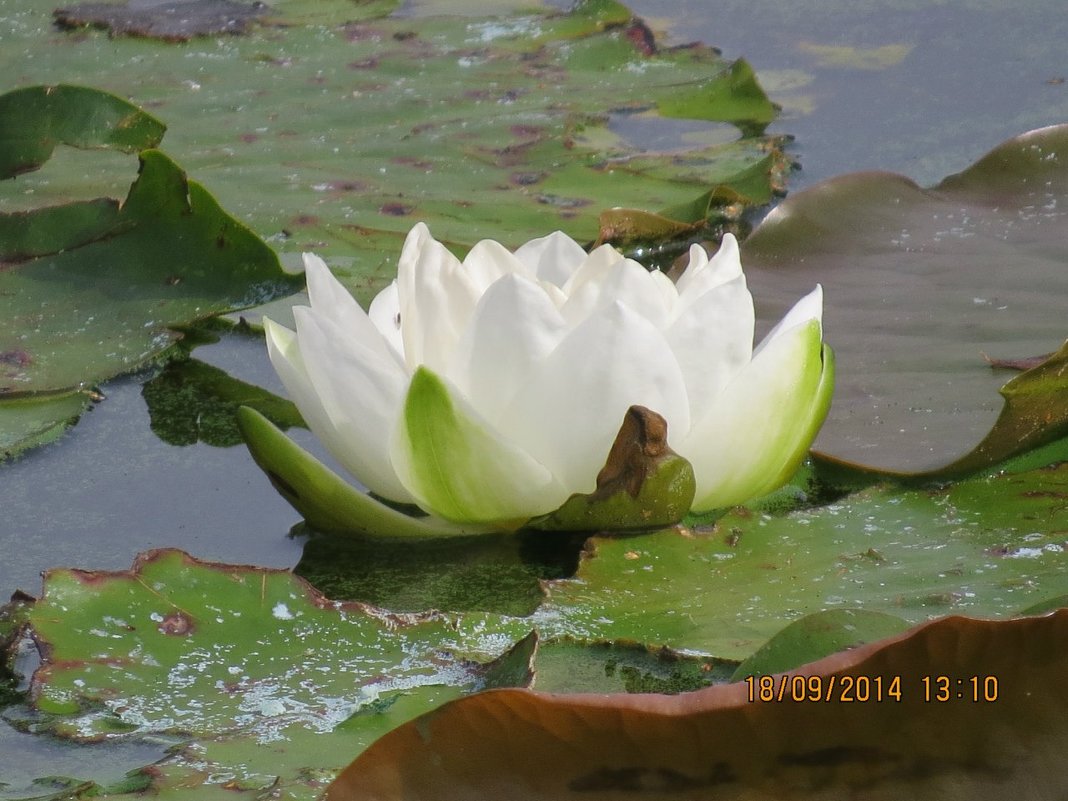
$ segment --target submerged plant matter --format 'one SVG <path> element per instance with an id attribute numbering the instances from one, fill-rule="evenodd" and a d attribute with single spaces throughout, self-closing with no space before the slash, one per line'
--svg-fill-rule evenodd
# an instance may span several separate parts
<path id="1" fill-rule="evenodd" d="M 557 508 L 575 493 L 590 493 L 629 407 L 643 405 L 666 419 L 669 445 L 691 463 L 697 483 L 693 509 L 703 511 L 744 502 L 780 487 L 796 469 L 827 413 L 833 382 L 833 360 L 822 340 L 822 292 L 819 287 L 799 301 L 757 348 L 753 349 L 754 313 L 734 237 L 728 234 L 712 259 L 699 245 L 691 248 L 689 265 L 676 284 L 605 245 L 588 253 L 561 232 L 528 242 L 513 253 L 493 240 L 480 241 L 461 263 L 419 223 L 407 236 L 395 281 L 375 298 L 366 314 L 316 255 L 304 256 L 311 306 L 295 308 L 296 331 L 265 321 L 270 358 L 309 425 L 340 462 L 374 493 L 395 502 L 413 503 L 450 521 L 514 527 Z"/>

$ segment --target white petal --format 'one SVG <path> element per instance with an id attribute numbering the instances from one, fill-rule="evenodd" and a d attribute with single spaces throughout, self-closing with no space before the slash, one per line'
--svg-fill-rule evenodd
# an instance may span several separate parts
<path id="1" fill-rule="evenodd" d="M 562 287 L 563 291 L 570 296 L 576 292 L 587 282 L 600 283 L 617 262 L 622 261 L 624 257 L 611 245 L 605 244 L 595 249 L 582 261 Z"/>
<path id="2" fill-rule="evenodd" d="M 520 389 L 526 386 L 532 367 L 542 361 L 559 343 L 568 329 L 552 298 L 534 281 L 515 274 L 497 281 L 481 298 L 468 327 L 458 344 L 447 376 L 478 411 L 494 425 L 499 424 L 503 412 Z"/>
<path id="3" fill-rule="evenodd" d="M 289 329 L 264 316 L 263 323 L 269 357 L 290 398 L 298 408 L 312 432 L 324 443 L 341 441 L 336 428 L 323 407 L 305 367 L 296 334 Z"/>
<path id="4" fill-rule="evenodd" d="M 532 240 L 528 242 L 515 251 L 515 255 L 527 268 L 529 272 L 541 280 L 550 282 L 561 288 L 579 266 L 586 258 L 587 254 L 575 241 L 560 231 L 556 231 L 548 236 Z"/>
<path id="5" fill-rule="evenodd" d="M 573 327 L 597 311 L 619 302 L 646 318 L 658 328 L 662 328 L 667 321 L 670 308 L 665 301 L 665 296 L 653 274 L 638 263 L 629 259 L 622 259 L 607 269 L 599 280 L 587 280 L 578 286 L 562 309 L 565 319 Z"/>
<path id="6" fill-rule="evenodd" d="M 518 272 L 526 273 L 525 265 L 501 244 L 493 240 L 481 240 L 471 249 L 463 261 L 463 268 L 479 293 L 483 293 L 492 284 L 507 274 Z"/>
<path id="7" fill-rule="evenodd" d="M 703 248 L 695 244 L 690 248 L 690 261 L 687 268 L 677 282 L 677 290 L 681 298 L 696 297 L 717 286 L 732 280 L 742 274 L 739 247 L 736 239 L 731 233 L 724 233 L 720 248 L 710 260 Z"/>
<path id="8" fill-rule="evenodd" d="M 333 320 L 346 338 L 361 342 L 372 351 L 381 355 L 387 355 L 387 343 L 380 334 L 379 330 L 370 320 L 367 315 L 348 291 L 331 272 L 323 260 L 314 254 L 304 253 L 303 257 L 309 298 L 315 313 Z"/>
<path id="9" fill-rule="evenodd" d="M 812 407 L 819 402 L 824 363 L 821 357 L 821 333 L 817 322 L 810 320 L 788 330 L 771 341 L 717 398 L 709 413 L 696 422 L 688 437 L 673 448 L 692 463 L 697 483 L 694 510 L 701 511 L 739 504 L 776 489 L 790 476 L 782 475 L 798 465 L 819 425 Z"/>
<path id="10" fill-rule="evenodd" d="M 681 308 L 676 319 L 664 333 L 685 378 L 693 424 L 697 424 L 709 410 L 722 390 L 750 361 L 753 349 L 754 321 L 753 301 L 743 275 L 738 275 L 735 279 L 712 289 Z"/>
<path id="11" fill-rule="evenodd" d="M 822 286 L 818 284 L 814 290 L 799 300 L 764 338 L 753 353 L 758 353 L 777 337 L 782 335 L 797 326 L 809 320 L 816 320 L 822 328 L 823 297 Z"/>
<path id="12" fill-rule="evenodd" d="M 306 370 L 321 404 L 337 432 L 334 438 L 322 436 L 323 441 L 340 463 L 373 492 L 396 501 L 410 502 L 412 498 L 395 474 L 389 458 L 391 433 L 398 419 L 409 378 L 390 353 L 385 355 L 347 337 L 336 322 L 305 307 L 296 307 L 294 313 L 301 352 Z"/>
<path id="13" fill-rule="evenodd" d="M 368 310 L 368 317 L 383 338 L 397 357 L 400 364 L 404 364 L 403 340 L 401 330 L 401 314 L 397 281 L 394 280 L 374 297 Z"/>
<path id="14" fill-rule="evenodd" d="M 672 353 L 659 330 L 639 314 L 616 302 L 576 327 L 542 363 L 532 368 L 526 388 L 521 390 L 505 414 L 500 427 L 557 476 L 571 492 L 592 492 L 597 474 L 602 467 L 629 406 L 640 403 L 664 416 L 668 422 L 669 440 L 684 438 L 690 423 L 683 378 Z"/>
<path id="15" fill-rule="evenodd" d="M 399 475 L 423 508 L 454 522 L 498 523 L 507 528 L 517 527 L 532 517 L 555 510 L 570 494 L 546 468 L 502 436 L 469 405 L 455 389 L 427 368 L 421 366 L 413 377 L 392 448 L 392 461 Z"/>
<path id="16" fill-rule="evenodd" d="M 440 374 L 446 371 L 450 356 L 481 294 L 458 260 L 443 245 L 432 238 L 421 223 L 415 227 L 407 238 L 399 265 L 398 284 L 402 334 L 405 358 L 410 371 L 423 363 Z"/>
<path id="17" fill-rule="evenodd" d="M 650 273 L 654 280 L 655 285 L 659 291 L 667 308 L 669 313 L 673 313 L 678 303 L 679 297 L 676 286 L 672 280 L 664 273 L 659 270 L 653 269 Z"/>

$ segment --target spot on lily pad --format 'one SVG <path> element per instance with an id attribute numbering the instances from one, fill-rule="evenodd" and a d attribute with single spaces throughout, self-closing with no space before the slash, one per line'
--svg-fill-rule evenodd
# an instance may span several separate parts
<path id="1" fill-rule="evenodd" d="M 187 41 L 193 37 L 223 34 L 240 35 L 248 32 L 254 22 L 268 10 L 264 2 L 240 3 L 229 0 L 171 0 L 167 2 L 148 2 L 144 0 L 132 0 L 124 4 L 102 3 L 86 3 L 54 10 L 54 16 L 57 26 L 67 29 L 93 27 L 107 30 L 113 35 L 127 35 L 154 38 L 172 42 Z"/>

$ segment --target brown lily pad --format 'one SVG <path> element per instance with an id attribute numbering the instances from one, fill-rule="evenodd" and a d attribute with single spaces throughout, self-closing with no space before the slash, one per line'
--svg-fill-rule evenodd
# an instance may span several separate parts
<path id="1" fill-rule="evenodd" d="M 153 38 L 174 42 L 187 41 L 193 37 L 224 34 L 239 35 L 247 33 L 254 22 L 263 16 L 269 8 L 264 2 L 240 3 L 229 0 L 131 0 L 127 3 L 85 3 L 66 8 L 56 9 L 53 13 L 56 24 L 63 28 L 93 27 L 107 30 L 113 35 L 125 35 Z"/>
<path id="2" fill-rule="evenodd" d="M 794 671 L 680 695 L 554 695 L 512 690 L 491 691 L 455 701 L 384 736 L 352 763 L 327 790 L 326 801 L 508 798 L 512 801 L 590 796 L 599 799 L 779 799 L 789 797 L 832 799 L 895 799 L 906 798 L 1002 799 L 1009 788 L 1027 798 L 1054 798 L 1068 791 L 1068 694 L 1063 681 L 1068 665 L 1068 609 L 1049 616 L 998 622 L 949 617 L 918 627 L 900 636 L 832 656 Z"/>
<path id="3" fill-rule="evenodd" d="M 768 216 L 745 243 L 743 258 L 755 296 L 765 305 L 760 316 L 774 321 L 793 300 L 818 282 L 825 286 L 825 331 L 839 359 L 835 401 L 816 445 L 817 450 L 839 459 L 887 471 L 937 473 L 947 465 L 982 467 L 1014 454 L 1015 425 L 1010 418 L 996 421 L 1004 436 L 991 430 L 1001 406 L 997 392 L 1005 379 L 983 363 L 980 353 L 1039 353 L 1057 348 L 1065 339 L 1064 308 L 1068 246 L 1064 222 L 1068 207 L 1068 124 L 1028 132 L 1002 144 L 960 174 L 948 177 L 935 187 L 921 188 L 903 176 L 886 173 L 855 173 L 831 179 L 789 197 Z M 1068 414 L 1068 396 L 1044 390 L 1051 427 Z M 989 431 L 982 459 L 969 458 Z M 1051 428 L 1032 442 L 1064 436 Z M 1052 368 L 1063 353 L 1045 363 Z"/>

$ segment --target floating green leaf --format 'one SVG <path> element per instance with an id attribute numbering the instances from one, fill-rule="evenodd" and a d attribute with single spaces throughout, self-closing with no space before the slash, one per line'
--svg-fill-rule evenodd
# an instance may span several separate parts
<path id="1" fill-rule="evenodd" d="M 933 189 L 922 189 L 904 177 L 885 173 L 861 173 L 837 177 L 792 196 L 775 209 L 745 243 L 743 258 L 756 297 L 767 299 L 769 316 L 818 281 L 827 286 L 825 323 L 828 340 L 836 345 L 841 379 L 830 416 L 815 446 L 831 456 L 894 472 L 922 473 L 926 478 L 970 473 L 1068 434 L 1068 393 L 1063 392 L 1064 351 L 1054 355 L 1047 364 L 1018 377 L 1004 388 L 1005 408 L 997 422 L 997 389 L 1004 380 L 983 358 L 1049 352 L 1065 340 L 1064 307 L 1068 276 L 1063 267 L 1068 254 L 1064 225 L 1068 207 L 1068 125 L 1029 132 L 1004 143 L 961 174 L 949 177 Z"/>
<path id="2" fill-rule="evenodd" d="M 169 327 L 268 299 L 286 288 L 295 288 L 296 280 L 283 274 L 273 253 L 247 229 L 225 214 L 211 196 L 159 151 L 144 151 L 138 179 L 108 225 L 108 235 L 67 250 L 58 245 L 53 252 L 0 272 L 0 342 L 15 344 L 22 355 L 17 364 L 9 361 L 0 381 L 0 394 L 19 395 L 80 387 L 137 367 L 163 352 L 178 337 Z M 0 242 L 0 258 L 6 258 L 4 244 Z"/>
<path id="3" fill-rule="evenodd" d="M 908 628 L 908 624 L 900 618 L 888 614 L 860 609 L 833 609 L 814 613 L 789 624 L 738 666 L 732 677 L 733 682 L 742 680 L 747 676 L 780 673 L 837 653 L 899 634 Z"/>
<path id="4" fill-rule="evenodd" d="M 157 146 L 166 130 L 164 124 L 127 101 L 104 92 L 79 86 L 54 85 L 27 87 L 0 95 L 0 178 L 7 178 L 36 169 L 49 159 L 56 145 L 61 143 L 80 148 L 110 148 L 129 153 Z"/>
<path id="5" fill-rule="evenodd" d="M 654 693 L 677 694 L 728 681 L 737 664 L 730 661 L 674 651 L 667 648 L 651 648 L 632 642 L 581 642 L 568 638 L 542 642 L 538 649 L 534 687 L 543 692 L 596 693 Z"/>
<path id="6" fill-rule="evenodd" d="M 102 200 L 0 215 L 0 261 L 11 265 L 0 273 L 0 456 L 6 458 L 58 436 L 81 412 L 89 397 L 81 390 L 105 379 L 136 368 L 163 354 L 179 336 L 172 327 L 257 303 L 295 289 L 299 280 L 283 273 L 273 252 L 249 231 L 224 213 L 212 197 L 161 152 L 148 150 L 141 154 L 141 171 L 124 204 Z M 75 93 L 75 101 L 94 94 L 87 90 Z M 75 120 L 79 105 L 68 98 Z"/>
<path id="7" fill-rule="evenodd" d="M 665 47 L 624 5 L 588 0 L 567 13 L 544 8 L 492 17 L 379 18 L 396 4 L 281 0 L 267 16 L 288 24 L 178 47 L 91 32 L 78 39 L 21 28 L 0 57 L 14 60 L 21 80 L 51 82 L 72 74 L 93 75 L 94 84 L 120 92 L 172 122 L 167 149 L 233 212 L 283 251 L 315 250 L 330 258 L 364 300 L 395 275 L 395 241 L 417 220 L 427 220 L 438 237 L 465 250 L 485 236 L 517 246 L 535 233 L 561 228 L 584 242 L 599 238 L 601 212 L 617 206 L 667 214 L 684 229 L 724 221 L 727 203 L 764 203 L 786 162 L 776 137 L 738 135 L 764 126 L 776 112 L 743 62 L 728 62 L 707 46 Z M 700 145 L 647 153 L 619 130 L 659 132 L 667 116 L 709 121 Z M 715 189 L 747 182 L 752 191 L 725 201 Z M 50 0 L 25 0 L 37 13 L 51 13 Z M 61 177 L 73 187 L 81 179 L 75 174 Z"/>
<path id="8" fill-rule="evenodd" d="M 54 716 L 53 730 L 87 741 L 123 732 L 163 732 L 204 736 L 250 727 L 262 739 L 298 723 L 317 732 L 328 732 L 387 693 L 428 685 L 476 686 L 487 670 L 455 654 L 481 654 L 484 661 L 501 653 L 510 635 L 522 632 L 522 623 L 483 633 L 485 619 L 460 620 L 439 614 L 400 615 L 359 604 L 330 602 L 304 582 L 285 571 L 202 563 L 178 551 L 154 551 L 140 557 L 132 571 L 112 573 L 54 569 L 46 575 L 44 596 L 34 606 L 28 618 L 45 659 L 32 678 L 35 707 Z"/>
<path id="9" fill-rule="evenodd" d="M 1068 590 L 1068 554 L 1061 533 L 1068 525 L 1063 499 L 1068 485 L 1068 464 L 966 483 L 931 491 L 873 487 L 829 504 L 778 515 L 739 509 L 721 517 L 711 530 L 665 531 L 643 537 L 594 539 L 575 579 L 551 582 L 549 600 L 540 613 L 543 635 L 561 633 L 585 639 L 626 639 L 700 651 L 724 658 L 744 659 L 792 620 L 824 610 L 856 610 L 886 613 L 914 623 L 950 613 L 1002 616 Z"/>
<path id="10" fill-rule="evenodd" d="M 544 598 L 543 581 L 573 576 L 585 535 L 552 535 L 541 532 L 522 531 L 507 537 L 434 538 L 412 547 L 412 542 L 363 537 L 311 536 L 305 544 L 300 561 L 293 570 L 331 598 L 339 600 L 356 600 L 397 611 L 418 611 L 432 608 L 450 612 L 483 611 L 516 616 L 532 615 Z"/>
<path id="11" fill-rule="evenodd" d="M 50 442 L 61 436 L 68 426 L 74 423 L 90 402 L 90 394 L 83 392 L 67 392 L 41 399 L 29 398 L 11 400 L 0 403 L 0 462 L 13 457 L 25 450 Z M 5 369 L 0 363 L 0 373 Z"/>

